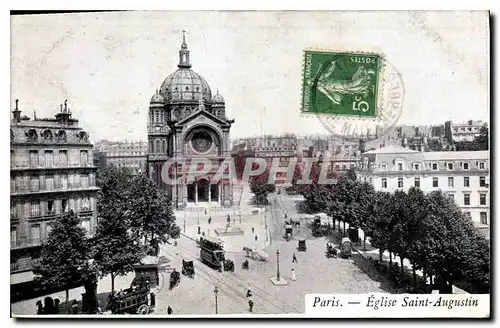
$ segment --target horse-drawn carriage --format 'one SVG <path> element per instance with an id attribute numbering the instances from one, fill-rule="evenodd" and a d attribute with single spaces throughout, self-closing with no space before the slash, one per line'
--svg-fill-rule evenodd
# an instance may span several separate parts
<path id="1" fill-rule="evenodd" d="M 193 260 L 184 260 L 183 258 L 182 263 L 182 274 L 188 276 L 192 278 L 194 276 L 195 272 Z"/>
<path id="2" fill-rule="evenodd" d="M 170 275 L 169 286 L 170 291 L 172 289 L 179 284 L 180 280 L 180 274 L 179 272 L 174 269 L 176 268 L 174 268 Z"/>
<path id="3" fill-rule="evenodd" d="M 109 299 L 108 306 L 113 314 L 147 314 L 153 311 L 155 306 L 155 297 L 154 293 L 150 292 L 150 288 L 142 288 L 130 287 L 130 288 L 122 290 L 117 293 L 110 295 Z"/>
<path id="4" fill-rule="evenodd" d="M 226 271 L 234 272 L 234 262 L 232 260 L 226 259 L 223 262 L 223 270 Z"/>
<path id="5" fill-rule="evenodd" d="M 247 252 L 246 253 L 246 256 L 251 258 L 254 260 L 263 261 L 267 261 L 268 257 L 268 254 L 265 252 L 260 250 L 254 249 L 247 247 L 243 247 L 243 251 Z"/>
<path id="6" fill-rule="evenodd" d="M 288 224 L 286 225 L 285 226 L 285 236 L 284 236 L 287 241 L 291 240 L 293 237 L 293 226 L 289 224 Z"/>

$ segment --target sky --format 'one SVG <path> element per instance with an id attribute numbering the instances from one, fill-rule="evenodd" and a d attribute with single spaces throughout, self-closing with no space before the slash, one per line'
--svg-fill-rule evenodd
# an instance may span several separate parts
<path id="1" fill-rule="evenodd" d="M 489 28 L 487 12 L 374 12 L 322 12 L 271 12 L 194 11 L 190 12 L 146 11 L 19 16 L 11 16 L 11 108 L 16 98 L 23 113 L 31 117 L 36 109 L 36 117 L 53 117 L 65 100 L 82 127 L 89 132 L 92 140 L 147 140 L 146 123 L 150 98 L 168 75 L 177 70 L 178 52 L 182 39 L 182 30 L 186 30 L 186 38 L 193 70 L 206 79 L 214 95 L 218 89 L 225 99 L 227 117 L 236 119 L 231 131 L 231 138 L 287 133 L 306 134 L 329 133 L 316 118 L 300 116 L 302 61 L 303 48 L 314 46 L 352 51 L 381 51 L 391 65 L 400 72 L 405 86 L 405 99 L 399 125 L 438 125 L 446 121 L 489 120 Z"/>

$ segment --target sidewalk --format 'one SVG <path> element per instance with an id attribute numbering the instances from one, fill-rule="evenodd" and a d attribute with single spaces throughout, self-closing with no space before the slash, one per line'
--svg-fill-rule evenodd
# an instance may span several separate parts
<path id="1" fill-rule="evenodd" d="M 369 260 L 374 259 L 378 260 L 380 258 L 379 253 L 379 249 L 372 246 L 369 239 L 371 238 L 367 237 L 366 244 L 366 250 L 363 249 L 363 245 L 364 233 L 362 229 L 358 229 L 359 238 L 361 242 L 361 246 L 353 246 L 353 249 L 359 254 L 365 258 Z M 405 271 L 412 271 L 412 263 L 407 259 L 403 259 L 403 266 Z M 453 294 L 467 294 L 469 293 L 457 287 L 453 286 Z M 401 265 L 400 257 L 393 253 L 392 256 L 392 262 Z M 382 255 L 382 259 L 385 261 L 390 261 L 390 256 L 389 251 L 386 250 Z M 423 277 L 423 272 L 420 270 L 416 270 L 416 274 L 421 277 Z M 345 224 L 346 232 L 349 227 L 348 223 Z M 430 284 L 430 279 L 431 278 L 427 277 L 427 284 Z M 339 232 L 338 231 L 338 223 L 335 227 L 335 231 Z M 343 231 L 343 224 L 341 224 L 341 231 Z"/>

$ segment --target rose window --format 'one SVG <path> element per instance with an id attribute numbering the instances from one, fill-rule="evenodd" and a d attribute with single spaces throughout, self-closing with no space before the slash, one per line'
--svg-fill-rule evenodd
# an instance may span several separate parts
<path id="1" fill-rule="evenodd" d="M 213 142 L 211 137 L 208 133 L 204 132 L 196 132 L 193 136 L 191 140 L 191 145 L 194 150 L 199 153 L 205 153 L 209 151 L 212 146 Z"/>

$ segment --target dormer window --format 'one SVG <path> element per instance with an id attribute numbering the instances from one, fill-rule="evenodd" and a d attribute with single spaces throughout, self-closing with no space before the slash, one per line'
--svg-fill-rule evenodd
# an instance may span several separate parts
<path id="1" fill-rule="evenodd" d="M 463 165 L 463 169 L 465 170 L 469 170 L 469 166 L 470 167 L 468 162 L 464 162 Z"/>
<path id="2" fill-rule="evenodd" d="M 447 163 L 447 166 L 448 170 L 453 170 L 454 166 L 453 163 Z"/>
<path id="3" fill-rule="evenodd" d="M 38 135 L 35 129 L 29 129 L 26 133 L 27 136 L 29 141 L 36 141 L 38 139 Z"/>
<path id="4" fill-rule="evenodd" d="M 403 164 L 402 163 L 398 163 L 397 165 L 398 171 L 403 171 Z"/>
<path id="5" fill-rule="evenodd" d="M 42 134 L 42 138 L 46 140 L 52 140 L 53 138 L 53 136 L 51 130 L 47 129 L 45 130 L 44 130 Z"/>
<path id="6" fill-rule="evenodd" d="M 480 170 L 484 170 L 485 168 L 485 163 L 483 162 L 479 162 L 479 168 Z"/>
<path id="7" fill-rule="evenodd" d="M 414 163 L 414 165 L 413 166 L 415 171 L 420 171 L 420 164 L 418 163 Z"/>
<path id="8" fill-rule="evenodd" d="M 435 170 L 433 171 L 438 170 L 438 164 L 436 163 L 432 163 L 432 170 Z"/>
<path id="9" fill-rule="evenodd" d="M 67 137 L 66 132 L 64 130 L 60 130 L 56 133 L 56 137 L 57 141 L 66 141 Z"/>
<path id="10" fill-rule="evenodd" d="M 84 131 L 80 131 L 77 135 L 78 138 L 80 142 L 88 142 L 88 134 Z"/>
<path id="11" fill-rule="evenodd" d="M 387 171 L 387 164 L 382 164 L 381 167 L 382 172 L 383 171 Z"/>

